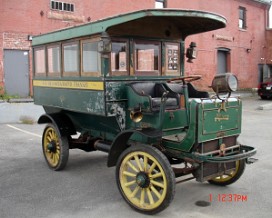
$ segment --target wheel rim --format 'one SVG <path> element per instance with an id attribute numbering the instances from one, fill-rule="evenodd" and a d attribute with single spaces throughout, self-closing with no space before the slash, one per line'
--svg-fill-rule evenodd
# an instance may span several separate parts
<path id="1" fill-rule="evenodd" d="M 151 210 L 157 208 L 162 203 L 166 196 L 167 190 L 167 182 L 165 173 L 162 167 L 158 161 L 152 156 L 145 152 L 135 151 L 126 156 L 123 160 L 120 167 L 119 175 L 120 183 L 123 193 L 130 203 L 139 208 L 145 210 Z"/>
<path id="2" fill-rule="evenodd" d="M 55 167 L 58 165 L 60 157 L 60 141 L 57 133 L 54 128 L 50 127 L 48 127 L 44 133 L 43 146 L 44 153 L 47 160 L 50 165 L 50 166 Z"/>
<path id="3" fill-rule="evenodd" d="M 226 182 L 233 178 L 237 173 L 240 165 L 239 161 L 236 161 L 236 165 L 235 169 L 230 172 L 230 173 L 226 175 L 227 174 L 224 174 L 220 176 L 213 178 L 212 181 L 218 182 L 220 182 L 218 183 L 223 182 L 221 183 Z"/>

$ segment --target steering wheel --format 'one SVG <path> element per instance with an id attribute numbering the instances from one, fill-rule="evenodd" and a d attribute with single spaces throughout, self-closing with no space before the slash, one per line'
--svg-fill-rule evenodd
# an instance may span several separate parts
<path id="1" fill-rule="evenodd" d="M 184 76 L 176 78 L 171 79 L 166 82 L 171 83 L 182 83 L 184 84 L 189 83 L 193 81 L 195 81 L 201 79 L 202 76 L 198 75 L 193 75 L 189 76 Z"/>

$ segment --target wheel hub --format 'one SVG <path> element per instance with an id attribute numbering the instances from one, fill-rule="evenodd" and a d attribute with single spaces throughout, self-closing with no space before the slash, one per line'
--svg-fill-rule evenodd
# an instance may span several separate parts
<path id="1" fill-rule="evenodd" d="M 56 145 L 55 141 L 51 141 L 51 142 L 47 144 L 47 150 L 54 153 L 56 152 Z"/>
<path id="2" fill-rule="evenodd" d="M 137 174 L 136 179 L 136 183 L 142 188 L 147 188 L 150 184 L 150 180 L 147 174 L 143 172 L 141 172 Z"/>

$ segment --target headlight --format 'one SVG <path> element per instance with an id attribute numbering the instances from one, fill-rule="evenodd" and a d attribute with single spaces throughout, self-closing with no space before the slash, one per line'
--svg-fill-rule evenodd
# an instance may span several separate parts
<path id="1" fill-rule="evenodd" d="M 212 88 L 217 95 L 222 94 L 229 94 L 229 96 L 231 92 L 237 91 L 238 87 L 238 80 L 236 76 L 231 73 L 226 73 L 224 74 L 220 74 L 215 76 L 212 82 Z"/>

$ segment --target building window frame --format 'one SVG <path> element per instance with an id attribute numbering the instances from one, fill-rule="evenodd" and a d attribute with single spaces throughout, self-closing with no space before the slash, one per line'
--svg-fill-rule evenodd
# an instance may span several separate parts
<path id="1" fill-rule="evenodd" d="M 158 9 L 162 8 L 166 8 L 167 2 L 167 0 L 155 0 L 155 8 Z"/>
<path id="2" fill-rule="evenodd" d="M 75 6 L 74 4 L 65 2 L 59 1 L 50 0 L 50 9 L 53 10 L 61 11 L 70 12 L 74 12 L 75 10 Z"/>
<path id="3" fill-rule="evenodd" d="M 247 9 L 245 7 L 239 6 L 239 24 L 238 24 L 240 29 L 245 30 L 247 29 L 247 21 L 246 16 L 247 18 L 246 14 L 247 16 Z"/>

